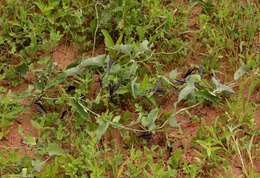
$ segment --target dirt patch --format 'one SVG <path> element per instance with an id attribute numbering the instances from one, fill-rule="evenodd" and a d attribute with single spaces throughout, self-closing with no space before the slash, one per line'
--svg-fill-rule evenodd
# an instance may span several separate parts
<path id="1" fill-rule="evenodd" d="M 89 52 L 84 53 L 83 56 L 94 56 L 98 55 L 105 54 L 106 49 L 104 44 L 99 44 L 94 50 L 93 52 L 93 49 L 88 51 Z"/>
<path id="2" fill-rule="evenodd" d="M 112 128 L 110 129 L 109 129 L 107 133 L 105 133 L 103 141 L 104 146 L 105 145 L 111 145 L 111 144 L 117 148 L 120 149 L 122 149 L 123 145 L 124 145 L 123 142 L 120 131 L 119 129 Z"/>
<path id="3" fill-rule="evenodd" d="M 64 70 L 69 65 L 77 60 L 78 55 L 78 51 L 76 45 L 72 44 L 67 45 L 63 44 L 62 44 L 55 48 L 52 54 L 53 62 L 57 65 L 58 69 Z"/>
<path id="4" fill-rule="evenodd" d="M 24 143 L 24 138 L 21 136 L 19 132 L 19 128 L 23 128 L 22 129 L 24 132 L 25 136 L 37 136 L 37 131 L 36 129 L 32 127 L 30 120 L 31 114 L 29 113 L 23 113 L 19 118 L 20 120 L 18 125 L 18 123 L 14 123 L 9 129 L 9 133 L 8 134 L 3 141 L 0 141 L 0 149 L 3 148 L 5 148 L 17 150 L 17 153 L 22 156 L 27 156 L 32 157 L 33 155 L 33 148 L 32 148 Z"/>
<path id="5" fill-rule="evenodd" d="M 82 53 L 81 56 L 81 58 L 85 59 L 91 57 L 104 54 L 106 53 L 106 48 L 104 44 L 99 44 L 94 50 L 93 52 L 93 49 L 90 50 Z"/>
<path id="6" fill-rule="evenodd" d="M 255 111 L 254 116 L 255 121 L 256 125 L 256 128 L 259 129 L 260 129 L 260 109 L 259 109 Z"/>
<path id="7" fill-rule="evenodd" d="M 189 25 L 190 29 L 199 29 L 199 26 L 198 17 L 201 13 L 203 9 L 204 8 L 200 5 L 198 4 L 194 7 L 192 8 L 194 9 L 192 9 L 189 21 Z"/>
<path id="8" fill-rule="evenodd" d="M 258 84 L 254 89 L 254 90 L 250 96 L 249 95 L 248 90 L 245 90 L 244 95 L 245 97 L 249 97 L 248 98 L 251 102 L 255 102 L 256 104 L 260 104 L 260 84 Z"/>
<path id="9" fill-rule="evenodd" d="M 94 99 L 96 98 L 101 88 L 101 79 L 99 75 L 93 75 L 92 80 L 92 82 L 89 88 L 88 95 L 89 98 Z"/>
<path id="10" fill-rule="evenodd" d="M 28 156 L 32 157 L 33 155 L 33 148 L 29 147 L 28 145 L 24 143 L 24 139 L 22 135 L 18 132 L 20 127 L 23 131 L 25 137 L 27 136 L 31 136 L 36 137 L 38 134 L 36 129 L 32 127 L 31 120 L 31 119 L 36 111 L 34 107 L 29 107 L 29 109 L 19 115 L 10 127 L 6 136 L 1 140 L 0 141 L 0 149 L 2 148 L 6 148 L 10 149 L 17 150 L 17 153 L 21 156 Z M 26 82 L 15 87 L 11 87 L 7 84 L 5 85 L 8 90 L 14 93 L 18 93 L 23 92 L 28 88 L 28 84 Z M 26 107 L 28 107 L 32 101 L 31 102 L 31 98 L 21 99 L 20 104 Z"/>
<path id="11" fill-rule="evenodd" d="M 257 173 L 260 173 L 260 160 L 255 160 L 254 163 L 255 169 Z"/>
<path id="12" fill-rule="evenodd" d="M 67 44 L 61 44 L 53 50 L 52 54 L 52 58 L 55 65 L 56 64 L 58 69 L 60 70 L 64 70 L 65 69 L 71 64 L 75 62 L 76 62 L 79 57 L 79 52 L 77 46 L 74 44 L 65 45 Z M 94 56 L 102 54 L 105 54 L 105 46 L 102 44 L 95 49 Z M 85 53 L 81 54 L 81 58 L 88 58 L 88 57 L 92 56 L 92 50 L 90 50 Z"/>
<path id="13" fill-rule="evenodd" d="M 19 128 L 22 129 L 23 132 L 25 137 L 30 136 L 37 137 L 38 133 L 36 129 L 34 128 L 33 127 L 31 123 L 31 118 L 33 117 L 33 113 L 35 113 L 35 110 L 33 109 L 29 109 L 29 110 L 19 115 L 15 122 L 12 125 L 8 130 L 8 134 L 4 137 L 4 139 L 0 141 L 0 149 L 3 148 L 5 148 L 17 150 L 17 153 L 21 156 L 28 156 L 32 157 L 33 155 L 33 148 L 29 147 L 29 145 L 25 144 L 24 141 L 25 138 L 19 133 Z M 22 105 L 26 105 L 31 101 L 26 100 L 22 100 L 21 103 Z"/>

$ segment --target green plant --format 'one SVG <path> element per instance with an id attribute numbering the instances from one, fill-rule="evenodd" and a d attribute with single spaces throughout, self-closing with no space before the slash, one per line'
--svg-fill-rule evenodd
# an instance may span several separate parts
<path id="1" fill-rule="evenodd" d="M 0 2 L 0 153 L 0 177 L 88 177 L 92 178 L 107 177 L 130 177 L 134 178 L 153 177 L 238 177 L 232 174 L 233 167 L 240 168 L 243 177 L 259 177 L 255 170 L 255 162 L 258 158 L 259 145 L 257 141 L 259 134 L 256 119 L 258 110 L 259 60 L 257 39 L 259 26 L 258 4 L 252 1 L 208 0 L 195 0 L 186 2 L 162 0 L 90 0 L 86 1 L 76 0 L 22 1 L 6 0 Z M 62 49 L 63 46 L 74 46 L 77 59 L 65 60 L 70 54 L 70 50 Z M 17 147 L 12 145 L 12 133 L 17 131 L 21 142 Z M 31 124 L 24 123 L 23 116 L 24 111 L 31 116 Z M 15 121 L 18 129 L 8 132 Z M 23 150 L 31 149 L 30 157 L 26 156 Z M 33 129 L 37 129 L 37 134 L 26 134 Z M 61 57 L 64 61 L 57 62 L 57 52 Z M 65 70 L 60 66 L 62 62 L 66 62 Z M 24 92 L 20 91 L 25 87 L 29 88 Z"/>
<path id="2" fill-rule="evenodd" d="M 12 123 L 24 109 L 19 103 L 17 99 L 9 94 L 5 96 L 0 96 L 0 139 L 2 139 L 8 131 L 8 128 Z"/>

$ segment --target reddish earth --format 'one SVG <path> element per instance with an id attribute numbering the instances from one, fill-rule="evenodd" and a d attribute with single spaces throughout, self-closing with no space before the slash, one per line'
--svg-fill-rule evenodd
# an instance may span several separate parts
<path id="1" fill-rule="evenodd" d="M 16 120 L 8 130 L 8 134 L 3 138 L 5 139 L 0 140 L 0 148 L 5 148 L 17 150 L 17 153 L 22 156 L 33 156 L 33 149 L 31 148 L 27 145 L 23 143 L 24 138 L 20 135 L 19 131 L 18 131 L 20 126 L 21 127 L 23 131 L 25 136 L 29 136 L 28 135 L 36 137 L 37 135 L 37 131 L 36 129 L 32 127 L 31 120 L 34 112 L 36 111 L 32 108 L 30 106 L 28 110 L 23 113 L 20 114 Z M 9 88 L 10 91 L 19 93 L 25 91 L 29 85 L 24 83 L 15 87 Z M 29 106 L 31 101 L 28 99 L 24 99 L 19 102 L 25 107 Z"/>
<path id="2" fill-rule="evenodd" d="M 260 109 L 257 109 L 255 112 L 254 117 L 256 125 L 256 128 L 259 129 L 260 129 Z"/>
<path id="3" fill-rule="evenodd" d="M 76 61 L 76 60 L 78 56 L 78 51 L 76 46 L 72 44 L 66 45 L 67 44 L 62 44 L 60 45 L 54 49 L 53 54 L 52 52 L 52 57 L 55 64 L 57 65 L 58 69 L 64 70 L 67 66 Z"/>
<path id="4" fill-rule="evenodd" d="M 9 129 L 9 133 L 6 135 L 4 140 L 0 141 L 0 149 L 3 148 L 5 148 L 17 150 L 17 153 L 22 156 L 28 156 L 32 157 L 33 155 L 33 148 L 31 148 L 27 145 L 23 143 L 24 139 L 20 134 L 18 130 L 20 126 L 23 129 L 25 136 L 30 136 L 37 137 L 37 130 L 31 126 L 31 120 L 32 114 L 29 112 L 27 112 L 22 114 L 16 119 L 19 120 L 19 125 L 18 123 L 14 123 Z"/>
<path id="5" fill-rule="evenodd" d="M 93 50 L 89 50 L 88 52 L 82 54 L 83 57 L 87 57 L 91 56 L 95 55 L 93 56 L 104 54 L 106 53 L 105 46 L 104 44 L 99 44 L 95 49 L 93 54 Z"/>
<path id="6" fill-rule="evenodd" d="M 256 172 L 260 173 L 260 154 L 257 156 L 259 157 L 254 160 L 254 164 L 256 171 Z"/>
<path id="7" fill-rule="evenodd" d="M 198 4 L 194 7 L 193 7 L 191 12 L 189 22 L 189 26 L 191 29 L 195 29 L 199 28 L 198 25 L 199 25 L 199 21 L 198 16 L 202 13 L 203 7 L 200 5 Z"/>

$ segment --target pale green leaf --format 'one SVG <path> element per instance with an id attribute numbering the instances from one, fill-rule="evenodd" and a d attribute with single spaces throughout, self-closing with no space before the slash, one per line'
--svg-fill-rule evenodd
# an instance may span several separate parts
<path id="1" fill-rule="evenodd" d="M 178 127 L 179 126 L 177 122 L 175 113 L 171 115 L 168 120 L 170 126 L 174 128 Z"/>
<path id="2" fill-rule="evenodd" d="M 47 149 L 48 154 L 51 156 L 57 156 L 64 155 L 64 151 L 58 144 L 54 143 L 49 143 Z"/>
<path id="3" fill-rule="evenodd" d="M 102 67 L 105 63 L 106 57 L 106 55 L 99 55 L 97 56 L 85 59 L 83 59 L 79 65 L 80 68 L 84 68 L 90 66 Z M 107 57 L 109 57 L 108 55 Z"/>
<path id="4" fill-rule="evenodd" d="M 77 67 L 70 68 L 65 70 L 64 72 L 66 77 L 73 76 L 74 76 L 80 73 L 80 69 L 81 70 L 79 66 L 75 66 Z"/>
<path id="5" fill-rule="evenodd" d="M 37 160 L 32 160 L 32 165 L 34 170 L 38 172 L 40 172 L 42 170 L 45 163 L 45 161 Z"/>
<path id="6" fill-rule="evenodd" d="M 248 72 L 248 67 L 245 65 L 241 65 L 238 70 L 234 73 L 234 80 L 237 80 L 241 78 L 244 74 Z"/>
<path id="7" fill-rule="evenodd" d="M 188 81 L 186 82 L 190 83 L 194 83 L 202 81 L 201 80 L 201 76 L 198 74 L 192 74 L 194 75 L 191 75 L 188 77 Z"/>
<path id="8" fill-rule="evenodd" d="M 30 135 L 29 136 L 25 136 L 23 142 L 24 143 L 28 145 L 32 146 L 36 145 L 36 138 Z"/>
<path id="9" fill-rule="evenodd" d="M 110 70 L 110 74 L 117 74 L 118 73 L 122 70 L 122 66 L 119 64 L 115 64 L 111 66 Z"/>
<path id="10" fill-rule="evenodd" d="M 64 72 L 66 76 L 67 77 L 76 75 L 81 73 L 86 67 L 93 66 L 100 67 L 104 65 L 105 64 L 106 56 L 104 55 L 97 55 L 99 56 L 92 57 L 85 59 L 82 60 L 78 66 L 70 68 L 65 70 Z"/>
<path id="11" fill-rule="evenodd" d="M 103 135 L 104 135 L 107 130 L 109 126 L 109 122 L 105 120 L 100 119 L 98 120 L 98 124 L 99 124 L 97 129 L 96 131 L 96 135 L 98 142 L 100 140 Z"/>
<path id="12" fill-rule="evenodd" d="M 136 85 L 137 76 L 135 79 L 131 81 L 131 90 L 133 98 L 136 98 L 136 91 L 137 85 L 136 87 L 137 83 Z"/>
<path id="13" fill-rule="evenodd" d="M 47 84 L 46 89 L 53 87 L 65 81 L 67 77 L 74 76 L 79 74 L 83 72 L 85 69 L 86 68 L 90 66 L 96 67 L 100 67 L 104 65 L 105 64 L 106 56 L 104 55 L 100 55 L 93 57 L 82 60 L 80 64 L 78 66 L 67 69 L 62 73 L 61 73 L 54 79 Z"/>
<path id="14" fill-rule="evenodd" d="M 28 177 L 28 169 L 26 168 L 22 168 L 21 175 L 23 177 Z"/>
<path id="15" fill-rule="evenodd" d="M 138 66 L 137 62 L 133 62 L 128 71 L 127 70 L 128 74 L 129 79 L 130 77 L 135 75 L 138 68 Z"/>
<path id="16" fill-rule="evenodd" d="M 173 70 L 169 73 L 169 77 L 172 81 L 176 79 L 178 74 L 177 70 L 175 69 Z"/>
<path id="17" fill-rule="evenodd" d="M 155 126 L 155 122 L 158 117 L 160 110 L 159 108 L 154 108 L 156 109 L 151 110 L 146 118 L 145 116 L 141 117 L 141 122 L 143 126 L 149 128 L 147 129 L 151 130 L 155 129 L 156 125 Z"/>
<path id="18" fill-rule="evenodd" d="M 178 102 L 179 102 L 184 99 L 186 99 L 188 95 L 192 93 L 195 89 L 195 87 L 194 83 L 188 83 L 180 92 L 178 98 Z"/>
<path id="19" fill-rule="evenodd" d="M 234 93 L 234 90 L 230 87 L 226 85 L 220 83 L 217 79 L 213 77 L 212 80 L 212 81 L 214 84 L 216 89 L 212 92 L 215 94 L 216 93 L 228 92 L 229 93 Z"/>
<path id="20" fill-rule="evenodd" d="M 133 50 L 133 47 L 130 45 L 126 45 L 120 44 L 122 45 L 116 45 L 114 46 L 114 50 L 115 50 L 121 53 L 125 54 L 130 55 Z"/>
<path id="21" fill-rule="evenodd" d="M 149 46 L 148 47 L 149 43 L 148 40 L 144 40 L 139 46 L 138 52 L 143 53 L 150 52 L 151 50 Z"/>
<path id="22" fill-rule="evenodd" d="M 117 123 L 120 121 L 121 117 L 120 115 L 116 116 L 115 116 L 112 121 L 112 122 Z"/>
<path id="23" fill-rule="evenodd" d="M 39 124 L 39 123 L 34 120 L 31 120 L 31 123 L 34 128 L 38 129 L 39 130 L 44 128 Z"/>

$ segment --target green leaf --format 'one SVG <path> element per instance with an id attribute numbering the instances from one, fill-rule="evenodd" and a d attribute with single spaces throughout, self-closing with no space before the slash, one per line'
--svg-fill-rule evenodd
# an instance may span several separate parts
<path id="1" fill-rule="evenodd" d="M 159 76 L 161 79 L 169 85 L 174 86 L 174 84 L 170 81 L 168 77 L 164 76 Z"/>
<path id="2" fill-rule="evenodd" d="M 40 1 L 36 2 L 33 3 L 39 8 L 42 13 L 45 13 L 45 9 L 46 7 L 45 3 L 44 3 Z"/>
<path id="3" fill-rule="evenodd" d="M 151 52 L 151 50 L 149 46 L 148 47 L 149 43 L 148 40 L 144 40 L 139 46 L 137 53 L 141 53 L 142 55 L 142 53 Z"/>
<path id="4" fill-rule="evenodd" d="M 22 168 L 21 175 L 21 177 L 28 177 L 28 169 L 26 168 Z"/>
<path id="5" fill-rule="evenodd" d="M 131 90 L 133 98 L 136 98 L 136 92 L 137 84 L 136 83 L 137 77 L 135 77 L 135 79 L 131 81 Z"/>
<path id="6" fill-rule="evenodd" d="M 4 132 L 1 131 L 0 134 L 0 139 L 1 141 L 4 136 Z"/>
<path id="7" fill-rule="evenodd" d="M 131 55 L 131 54 L 133 50 L 133 49 L 132 45 L 126 45 L 120 44 L 122 45 L 116 45 L 114 46 L 114 50 L 118 51 L 119 52 L 124 54 Z"/>
<path id="8" fill-rule="evenodd" d="M 23 143 L 28 145 L 32 146 L 36 145 L 36 138 L 30 135 L 25 135 L 24 130 L 20 125 L 18 128 L 18 132 L 23 138 Z"/>
<path id="9" fill-rule="evenodd" d="M 177 128 L 179 125 L 177 122 L 175 113 L 171 115 L 168 120 L 169 121 L 169 125 L 174 128 Z"/>
<path id="10" fill-rule="evenodd" d="M 83 72 L 85 69 L 86 68 L 90 66 L 100 67 L 104 65 L 105 64 L 106 56 L 107 55 L 99 55 L 94 57 L 93 57 L 82 60 L 80 64 L 77 66 L 67 69 L 62 73 L 61 73 L 54 79 L 47 84 L 46 89 L 51 88 L 65 81 L 66 78 L 68 77 L 77 75 Z"/>
<path id="11" fill-rule="evenodd" d="M 55 31 L 53 28 L 50 32 L 50 39 L 51 43 L 54 43 L 51 45 L 55 45 L 59 42 L 63 35 L 59 32 L 61 31 Z"/>
<path id="12" fill-rule="evenodd" d="M 239 69 L 234 73 L 234 80 L 236 80 L 240 79 L 243 75 L 249 71 L 249 67 L 248 69 L 247 65 L 243 64 L 244 65 L 241 65 Z"/>
<path id="13" fill-rule="evenodd" d="M 97 140 L 99 141 L 104 134 L 107 130 L 109 126 L 109 122 L 105 120 L 104 121 L 101 117 L 97 122 L 98 122 L 98 127 L 95 133 L 96 133 Z"/>
<path id="14" fill-rule="evenodd" d="M 8 90 L 7 89 L 1 86 L 0 87 L 0 93 L 4 93 Z"/>
<path id="15" fill-rule="evenodd" d="M 4 36 L 0 36 L 0 45 L 4 44 L 4 40 L 5 41 L 3 37 Z"/>
<path id="16" fill-rule="evenodd" d="M 205 89 L 201 89 L 197 91 L 196 92 L 196 96 L 202 99 L 208 100 L 209 101 L 213 103 L 218 103 L 219 101 L 219 97 L 218 97 L 213 93 L 207 89 L 203 88 Z"/>
<path id="17" fill-rule="evenodd" d="M 70 68 L 64 71 L 64 73 L 66 77 L 73 76 L 74 76 L 80 73 L 81 70 L 79 66 L 75 66 L 77 67 Z"/>
<path id="18" fill-rule="evenodd" d="M 80 68 L 84 68 L 90 66 L 102 67 L 105 64 L 106 58 L 109 58 L 109 56 L 106 57 L 106 55 L 99 55 L 97 56 L 85 59 L 83 59 L 79 65 Z"/>
<path id="19" fill-rule="evenodd" d="M 32 146 L 36 145 L 36 138 L 30 135 L 29 136 L 25 136 L 24 139 L 23 143 L 27 144 L 28 145 Z"/>
<path id="20" fill-rule="evenodd" d="M 42 170 L 45 163 L 45 161 L 37 160 L 32 160 L 32 165 L 34 170 L 38 172 L 40 172 Z"/>
<path id="21" fill-rule="evenodd" d="M 216 78 L 212 77 L 212 81 L 214 84 L 216 88 L 213 92 L 214 94 L 217 93 L 227 92 L 230 93 L 234 93 L 234 90 L 230 87 L 226 85 L 220 83 Z"/>
<path id="22" fill-rule="evenodd" d="M 195 89 L 195 87 L 194 83 L 188 83 L 180 92 L 178 97 L 178 101 L 176 102 L 179 102 L 184 99 L 186 99 L 188 95 L 192 93 Z"/>
<path id="23" fill-rule="evenodd" d="M 16 73 L 18 73 L 22 76 L 25 75 L 28 70 L 29 69 L 27 64 L 25 63 L 23 63 L 19 65 L 15 68 Z"/>
<path id="24" fill-rule="evenodd" d="M 107 48 L 112 48 L 114 45 L 113 39 L 112 38 L 107 30 L 101 30 L 102 33 L 105 39 L 105 44 Z"/>
<path id="25" fill-rule="evenodd" d="M 190 83 L 194 83 L 202 81 L 201 80 L 201 76 L 198 74 L 192 74 L 194 75 L 191 75 L 188 77 L 188 81 L 186 82 Z"/>
<path id="26" fill-rule="evenodd" d="M 51 156 L 57 156 L 64 155 L 64 151 L 58 144 L 54 143 L 49 143 L 47 149 L 48 154 Z"/>
<path id="27" fill-rule="evenodd" d="M 150 80 L 148 79 L 151 79 L 147 76 L 149 75 L 145 75 L 141 83 L 140 84 L 139 88 L 138 89 L 139 94 L 140 93 L 144 93 L 153 87 L 151 84 Z"/>
<path id="28" fill-rule="evenodd" d="M 129 66 L 129 70 L 125 71 L 128 72 L 128 78 L 132 77 L 130 76 L 135 76 L 136 73 L 139 66 L 138 66 L 137 62 L 134 61 L 130 67 Z"/>
<path id="29" fill-rule="evenodd" d="M 110 74 L 117 74 L 122 70 L 122 66 L 119 64 L 115 64 L 111 66 L 110 70 Z"/>
<path id="30" fill-rule="evenodd" d="M 48 82 L 47 86 L 44 88 L 48 89 L 53 87 L 56 86 L 64 81 L 65 81 L 66 77 L 67 77 L 66 74 L 67 73 L 61 73 L 59 74 L 58 75 L 55 79 L 51 80 L 53 81 Z"/>
<path id="31" fill-rule="evenodd" d="M 169 74 L 169 78 L 172 80 L 175 80 L 177 77 L 178 73 L 176 69 L 172 70 Z"/>
<path id="32" fill-rule="evenodd" d="M 183 151 L 179 148 L 175 150 L 174 153 L 169 160 L 169 164 L 172 168 L 177 169 L 178 169 L 179 165 L 180 162 L 182 157 Z"/>
<path id="33" fill-rule="evenodd" d="M 180 127 L 179 126 L 178 122 L 177 124 L 176 113 L 177 103 L 174 104 L 174 108 L 173 112 L 168 119 L 169 125 L 174 128 Z"/>
<path id="34" fill-rule="evenodd" d="M 31 123 L 33 127 L 39 130 L 43 129 L 43 128 L 37 121 L 33 120 L 31 120 Z"/>
<path id="35" fill-rule="evenodd" d="M 151 110 L 146 118 L 144 115 L 141 119 L 141 122 L 143 126 L 149 128 L 147 129 L 152 130 L 156 128 L 155 122 L 158 117 L 160 110 L 159 108 L 154 108 L 156 109 Z"/>
<path id="36" fill-rule="evenodd" d="M 119 122 L 121 118 L 121 116 L 119 115 L 117 116 L 115 116 L 112 121 L 114 123 L 119 123 Z"/>
<path id="37" fill-rule="evenodd" d="M 79 100 L 73 99 L 73 101 L 69 104 L 71 104 L 75 112 L 76 111 L 79 115 L 80 117 L 86 119 L 84 118 L 88 118 L 89 114 L 88 116 L 88 112 L 85 108 L 85 107 Z"/>

